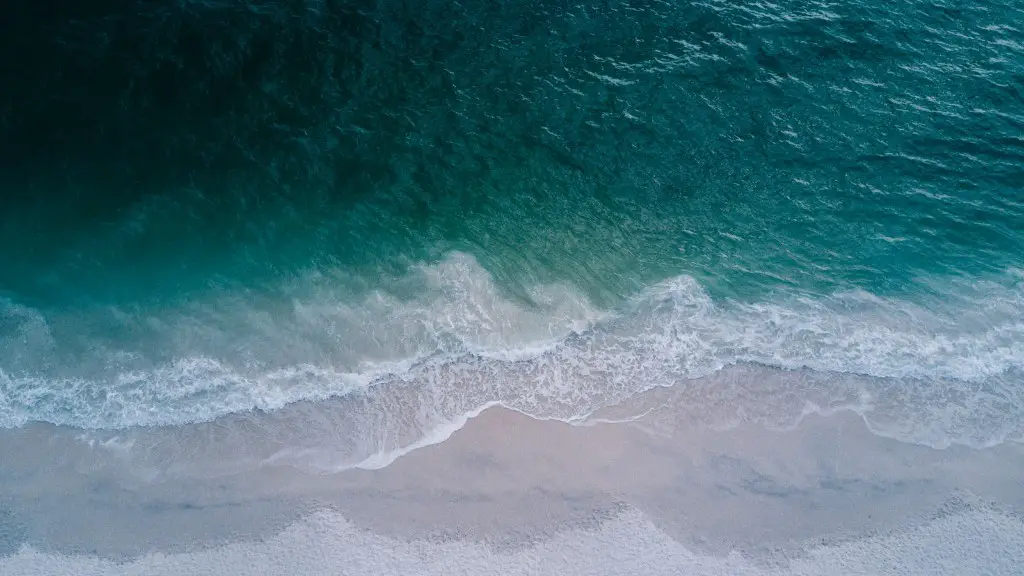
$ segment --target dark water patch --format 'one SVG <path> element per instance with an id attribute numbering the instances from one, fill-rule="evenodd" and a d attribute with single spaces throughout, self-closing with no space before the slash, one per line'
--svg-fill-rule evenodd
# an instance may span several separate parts
<path id="1" fill-rule="evenodd" d="M 555 278 L 575 282 L 600 300 L 615 300 L 643 283 L 683 272 L 699 275 L 717 292 L 743 294 L 784 286 L 822 290 L 849 285 L 906 292 L 921 273 L 983 273 L 1017 264 L 1022 246 L 1019 148 L 1022 59 L 1017 4 L 990 2 L 963 8 L 922 1 L 883 6 L 789 1 L 776 7 L 636 1 L 567 6 L 558 2 L 463 4 L 426 1 L 219 1 L 171 3 L 16 3 L 4 24 L 2 82 L 11 87 L 0 99 L 3 270 L 0 287 L 22 300 L 43 303 L 172 300 L 222 285 L 264 288 L 312 269 L 340 268 L 374 285 L 380 270 L 400 273 L 410 261 L 436 258 L 453 249 L 471 252 L 508 287 Z"/>

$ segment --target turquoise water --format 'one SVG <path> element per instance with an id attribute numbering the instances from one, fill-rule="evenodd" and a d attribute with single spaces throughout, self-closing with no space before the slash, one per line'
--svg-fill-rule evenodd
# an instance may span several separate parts
<path id="1" fill-rule="evenodd" d="M 879 390 L 906 389 L 909 403 L 892 412 L 901 431 L 920 414 L 957 412 L 952 424 L 936 424 L 929 441 L 989 444 L 1024 433 L 1024 67 L 1024 4 L 1017 2 L 618 2 L 284 1 L 191 0 L 175 3 L 18 3 L 0 34 L 0 53 L 10 54 L 0 74 L 0 162 L 0 426 L 11 427 L 38 420 L 89 428 L 179 424 L 300 401 L 371 392 L 381 382 L 405 379 L 450 395 L 471 388 L 478 401 L 518 402 L 537 414 L 573 418 L 653 386 L 680 386 L 734 364 L 876 377 Z"/>

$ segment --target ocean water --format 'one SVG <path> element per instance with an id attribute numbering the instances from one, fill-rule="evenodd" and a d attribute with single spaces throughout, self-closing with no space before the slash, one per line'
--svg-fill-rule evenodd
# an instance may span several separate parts
<path id="1" fill-rule="evenodd" d="M 366 404 L 401 388 L 416 398 L 414 422 L 392 455 L 335 447 L 345 457 L 320 467 L 376 466 L 497 402 L 535 416 L 575 422 L 649 389 L 717 385 L 739 412 L 783 425 L 802 414 L 847 409 L 859 412 L 877 434 L 927 446 L 981 448 L 1024 439 L 1024 3 L 1014 0 L 782 1 L 586 1 L 322 0 L 14 1 L 0 23 L 0 427 L 14 430 L 38 421 L 91 431 L 183 426 L 328 400 Z M 373 436 L 380 418 L 359 418 L 351 433 Z M 757 382 L 775 382 L 789 374 L 785 393 Z"/>
<path id="2" fill-rule="evenodd" d="M 182 423 L 356 392 L 427 365 L 452 362 L 480 375 L 460 385 L 487 386 L 487 374 L 531 362 L 546 369 L 519 383 L 523 394 L 578 404 L 578 411 L 651 386 L 679 385 L 737 362 L 902 379 L 1018 416 L 1024 341 L 1024 35 L 1015 25 L 1024 15 L 1017 3 L 667 3 L 663 2 L 531 3 L 232 1 L 164 3 L 17 3 L 2 35 L 3 66 L 0 245 L 0 426 L 38 420 L 96 429 Z M 605 373 L 611 389 L 581 392 L 588 369 Z M 978 400 L 980 388 L 998 399 Z"/>

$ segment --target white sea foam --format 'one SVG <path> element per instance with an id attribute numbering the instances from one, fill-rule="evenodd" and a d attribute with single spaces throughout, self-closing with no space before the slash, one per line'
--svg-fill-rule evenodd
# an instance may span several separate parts
<path id="1" fill-rule="evenodd" d="M 478 416 L 487 409 L 497 405 L 497 402 L 489 402 L 478 408 L 461 415 L 445 425 L 435 427 L 413 443 L 395 448 L 389 451 L 380 451 L 372 454 L 354 465 L 340 467 L 337 471 L 345 469 L 353 469 L 374 470 L 383 468 L 389 465 L 399 458 L 415 450 L 443 442 L 467 424 L 470 419 Z"/>
<path id="2" fill-rule="evenodd" d="M 1018 276 L 999 282 L 953 282 L 927 287 L 943 296 L 914 302 L 853 291 L 821 297 L 781 294 L 757 303 L 714 299 L 693 279 L 683 275 L 648 289 L 617 310 L 599 310 L 568 286 L 537 287 L 524 302 L 508 296 L 472 258 L 458 253 L 440 264 L 421 268 L 419 297 L 402 300 L 377 292 L 357 304 L 341 302 L 329 289 L 296 291 L 287 307 L 269 311 L 236 299 L 146 322 L 160 327 L 158 344 L 174 353 L 169 361 L 125 367 L 108 360 L 113 372 L 81 377 L 63 370 L 57 375 L 0 369 L 0 425 L 12 428 L 33 420 L 98 429 L 200 422 L 255 409 L 273 411 L 296 402 L 340 398 L 387 386 L 404 390 L 418 415 L 405 441 L 387 450 L 398 450 L 494 401 L 537 416 L 575 420 L 648 389 L 710 377 L 729 366 L 746 364 L 823 373 L 812 384 L 793 376 L 792 406 L 842 404 L 870 416 L 869 422 L 878 432 L 939 446 L 955 443 L 986 445 L 1024 436 L 1020 422 L 1024 420 L 1024 289 Z M 42 319 L 21 309 L 21 328 L 8 336 L 6 361 L 35 354 L 46 363 L 55 338 Z M 362 460 L 384 449 L 375 443 L 372 451 L 349 454 Z M 743 410 L 756 412 L 749 399 L 734 398 Z M 757 382 L 735 388 L 756 397 Z M 138 358 L 140 353 L 114 349 L 118 357 Z M 822 399 L 810 400 L 821 387 L 832 390 Z M 96 349 L 112 354 L 109 341 Z M 865 375 L 854 383 L 841 375 Z"/>

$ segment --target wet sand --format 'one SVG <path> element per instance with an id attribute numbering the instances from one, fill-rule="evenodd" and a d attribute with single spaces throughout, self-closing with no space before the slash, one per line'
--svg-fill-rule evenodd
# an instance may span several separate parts
<path id="1" fill-rule="evenodd" d="M 230 442 L 215 460 L 199 446 L 175 445 L 177 453 L 196 455 L 154 472 L 130 457 L 139 440 L 92 447 L 73 431 L 38 424 L 0 434 L 0 574 L 219 574 L 580 574 L 826 574 L 1012 574 L 1024 563 L 1024 444 L 1008 443 L 984 450 L 956 447 L 941 450 L 877 436 L 852 412 L 808 415 L 786 431 L 746 422 L 724 430 L 695 423 L 689 397 L 661 389 L 599 414 L 583 426 L 540 420 L 501 407 L 488 408 L 445 441 L 410 452 L 382 469 L 321 473 L 259 455 L 259 466 L 225 466 Z M 166 433 L 165 444 L 182 436 L 150 429 L 146 442 Z"/>

